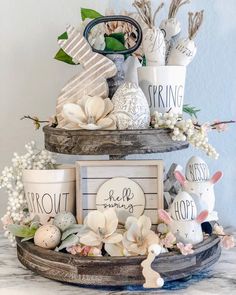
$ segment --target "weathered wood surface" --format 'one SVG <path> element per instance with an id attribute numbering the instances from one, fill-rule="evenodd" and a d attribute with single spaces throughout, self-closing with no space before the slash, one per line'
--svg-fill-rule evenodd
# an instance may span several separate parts
<path id="1" fill-rule="evenodd" d="M 31 242 L 27 242 L 21 243 L 18 238 L 17 247 L 18 258 L 22 264 L 31 270 L 47 278 L 59 281 L 81 285 L 94 286 L 138 286 L 144 284 L 144 280 L 142 273 L 141 263 L 146 257 L 139 256 L 135 257 L 81 257 L 63 253 L 59 253 L 41 248 L 36 246 Z M 177 253 L 168 253 L 162 254 L 156 258 L 152 266 L 154 270 L 159 272 L 166 282 L 186 278 L 207 268 L 217 262 L 221 254 L 220 239 L 215 236 L 211 236 L 195 247 L 194 255 L 184 256 Z"/>
<path id="2" fill-rule="evenodd" d="M 184 149 L 189 147 L 188 142 L 174 142 L 170 136 L 170 130 L 166 129 L 129 130 L 121 131 L 117 130 L 111 131 L 106 130 L 98 131 L 76 130 L 67 130 L 45 126 L 43 129 L 45 136 L 45 148 L 51 152 L 74 155 L 102 155 L 123 156 L 133 154 L 139 154 L 158 153 L 169 152 Z"/>

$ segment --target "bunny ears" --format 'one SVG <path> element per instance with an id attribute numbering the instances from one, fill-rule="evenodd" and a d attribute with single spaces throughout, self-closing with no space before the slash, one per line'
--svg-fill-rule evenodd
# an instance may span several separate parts
<path id="1" fill-rule="evenodd" d="M 171 218 L 171 217 L 165 210 L 161 209 L 159 209 L 158 212 L 159 219 L 160 219 L 166 223 L 168 225 L 169 225 L 173 222 L 177 222 L 175 221 Z M 202 211 L 200 214 L 199 214 L 195 220 L 196 222 L 200 224 L 204 222 L 207 218 L 209 213 L 207 210 Z M 187 220 L 186 222 L 188 222 Z"/>
<path id="2" fill-rule="evenodd" d="M 187 181 L 184 175 L 179 171 L 175 171 L 174 173 L 175 177 L 182 186 L 184 186 L 185 185 Z M 223 173 L 221 171 L 217 171 L 212 177 L 209 181 L 213 184 L 215 184 L 223 177 Z"/>

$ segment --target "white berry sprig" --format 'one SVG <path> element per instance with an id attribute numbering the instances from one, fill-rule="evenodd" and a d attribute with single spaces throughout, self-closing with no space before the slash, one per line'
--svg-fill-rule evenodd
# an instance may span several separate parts
<path id="1" fill-rule="evenodd" d="M 207 123 L 203 125 L 199 125 L 194 119 L 184 119 L 177 114 L 170 112 L 165 113 L 161 113 L 155 112 L 151 119 L 151 123 L 152 127 L 156 128 L 167 128 L 172 130 L 171 136 L 173 141 L 187 141 L 196 148 L 197 148 L 203 151 L 209 156 L 215 159 L 218 159 L 219 155 L 216 150 L 208 141 L 208 132 L 212 130 L 224 131 L 226 129 L 226 125 L 231 123 L 235 123 L 234 121 L 218 122 L 211 124 Z"/>
<path id="2" fill-rule="evenodd" d="M 10 224 L 25 224 L 29 222 L 29 218 L 27 204 L 24 192 L 24 189 L 22 179 L 23 171 L 26 169 L 30 170 L 32 169 L 36 170 L 55 169 L 55 159 L 53 159 L 53 154 L 45 150 L 37 150 L 36 145 L 33 141 L 25 145 L 27 153 L 21 156 L 15 153 L 12 159 L 12 166 L 4 168 L 0 177 L 0 189 L 3 188 L 6 190 L 8 197 L 7 211 L 5 215 L 1 218 L 4 228 L 5 232 L 5 236 L 11 241 L 12 245 L 15 245 L 15 237 L 8 231 L 7 226 Z"/>

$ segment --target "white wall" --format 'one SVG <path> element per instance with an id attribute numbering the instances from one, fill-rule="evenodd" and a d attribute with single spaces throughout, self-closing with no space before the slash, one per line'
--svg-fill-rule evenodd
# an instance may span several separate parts
<path id="1" fill-rule="evenodd" d="M 71 66 L 55 61 L 53 57 L 58 48 L 56 40 L 58 35 L 63 32 L 68 23 L 75 25 L 80 24 L 80 7 L 88 7 L 99 10 L 102 14 L 106 7 L 118 9 L 131 8 L 131 0 L 92 0 L 88 1 L 82 0 L 0 0 L 1 7 L 0 12 L 0 136 L 0 170 L 8 164 L 14 151 L 23 152 L 25 143 L 33 139 L 38 141 L 39 145 L 43 145 L 43 136 L 41 131 L 34 131 L 30 122 L 18 120 L 25 114 L 38 115 L 41 119 L 46 119 L 54 113 L 57 95 L 64 84 L 78 70 Z M 200 117 L 202 120 L 227 119 L 236 118 L 236 92 L 235 73 L 236 63 L 235 59 L 236 45 L 235 41 L 236 21 L 234 14 L 236 10 L 236 0 L 230 0 L 193 1 L 191 8 L 196 9 L 205 8 L 206 16 L 204 27 L 198 37 L 197 41 L 199 49 L 197 57 L 188 70 L 188 77 L 185 101 L 202 109 Z M 217 208 L 224 224 L 236 225 L 235 213 L 236 205 L 235 175 L 236 153 L 235 127 L 233 127 L 225 134 L 221 135 L 215 134 L 210 136 L 212 142 L 221 154 L 221 158 L 217 161 L 206 158 L 203 154 L 192 149 L 185 151 L 162 155 L 152 155 L 151 158 L 163 158 L 168 165 L 172 162 L 178 162 L 183 165 L 191 155 L 196 154 L 203 157 L 209 163 L 212 173 L 218 169 L 222 169 L 225 174 L 224 180 L 217 186 Z M 6 202 L 6 196 L 1 191 L 0 196 L 0 216 L 4 213 Z M 186 25 L 186 15 L 188 8 L 184 8 L 180 14 L 181 22 Z"/>

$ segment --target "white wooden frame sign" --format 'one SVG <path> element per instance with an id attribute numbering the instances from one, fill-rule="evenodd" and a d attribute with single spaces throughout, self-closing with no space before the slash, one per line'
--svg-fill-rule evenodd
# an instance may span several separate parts
<path id="1" fill-rule="evenodd" d="M 120 208 L 130 209 L 133 206 L 133 214 L 129 214 L 137 217 L 140 215 L 144 214 L 150 217 L 153 225 L 156 225 L 158 221 L 157 209 L 164 209 L 163 186 L 163 161 L 159 160 L 126 160 L 124 161 L 76 161 L 77 193 L 76 199 L 77 221 L 81 224 L 88 213 L 95 210 L 103 211 L 106 208 L 115 207 L 118 213 Z M 110 184 L 112 193 L 108 190 Z M 122 219 L 118 218 L 120 222 L 123 223 Z M 101 198 L 104 193 L 104 199 Z M 107 202 L 105 206 L 103 202 Z M 128 187 L 127 183 L 131 185 Z"/>

